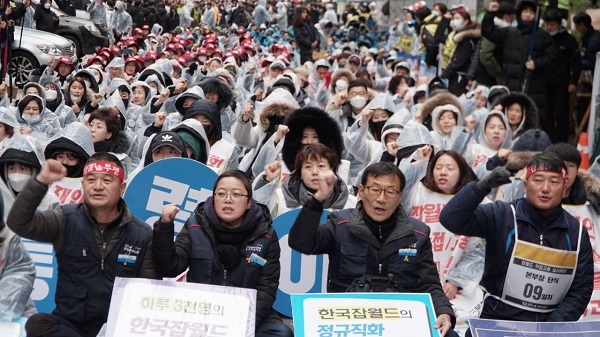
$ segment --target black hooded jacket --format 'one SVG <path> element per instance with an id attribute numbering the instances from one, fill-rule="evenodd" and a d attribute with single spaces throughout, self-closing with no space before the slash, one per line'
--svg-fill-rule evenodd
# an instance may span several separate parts
<path id="1" fill-rule="evenodd" d="M 284 163 L 289 169 L 293 169 L 296 157 L 302 147 L 302 135 L 303 131 L 306 127 L 310 127 L 314 128 L 318 136 L 319 142 L 327 146 L 336 154 L 337 158 L 341 161 L 342 153 L 344 149 L 342 135 L 338 123 L 334 120 L 324 111 L 317 108 L 309 107 L 296 110 L 286 117 L 284 124 L 289 127 L 289 131 L 286 137 L 282 150 L 282 155 Z"/>
<path id="2" fill-rule="evenodd" d="M 557 53 L 552 36 L 542 29 L 537 29 L 533 37 L 533 22 L 522 22 L 520 17 L 524 7 L 537 7 L 536 3 L 530 0 L 523 0 L 517 7 L 517 15 L 518 27 L 497 28 L 494 24 L 494 12 L 487 12 L 482 22 L 482 35 L 494 43 L 496 47 L 503 51 L 502 58 L 502 71 L 506 86 L 513 92 L 521 92 L 527 77 L 529 76 L 525 68 L 532 38 L 534 39 L 531 58 L 535 64 L 535 68 L 530 74 L 527 93 L 535 102 L 539 110 L 543 111 L 546 105 L 545 83 L 547 71 L 551 70 L 551 66 L 557 57 Z"/>
<path id="3" fill-rule="evenodd" d="M 211 146 L 222 138 L 221 121 L 220 114 L 220 110 L 217 105 L 208 100 L 204 99 L 197 99 L 191 106 L 185 109 L 185 113 L 183 117 L 183 121 L 198 115 L 203 115 L 212 122 L 212 125 L 208 130 L 205 126 L 205 130 Z"/>

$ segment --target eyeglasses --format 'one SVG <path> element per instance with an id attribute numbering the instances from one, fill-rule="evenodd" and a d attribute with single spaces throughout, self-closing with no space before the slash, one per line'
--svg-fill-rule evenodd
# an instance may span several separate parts
<path id="1" fill-rule="evenodd" d="M 379 197 L 382 192 L 384 193 L 386 198 L 393 199 L 397 198 L 400 193 L 399 191 L 391 189 L 385 189 L 385 190 L 379 187 L 375 186 L 363 186 L 366 190 L 368 195 L 372 197 Z"/>
<path id="2" fill-rule="evenodd" d="M 349 93 L 350 98 L 351 97 L 361 96 L 365 96 L 368 94 L 365 92 L 353 92 Z"/>
<path id="3" fill-rule="evenodd" d="M 239 192 L 227 193 L 223 191 L 219 191 L 214 194 L 215 198 L 219 199 L 220 200 L 225 200 L 227 197 L 228 195 L 234 201 L 238 201 L 243 197 L 248 197 L 248 195 L 243 194 Z"/>

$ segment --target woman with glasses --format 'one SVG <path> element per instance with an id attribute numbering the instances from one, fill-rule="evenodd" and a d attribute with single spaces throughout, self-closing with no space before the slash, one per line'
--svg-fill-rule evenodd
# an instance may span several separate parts
<path id="1" fill-rule="evenodd" d="M 256 312 L 256 337 L 275 336 L 290 337 L 294 334 L 281 320 L 272 307 L 278 289 L 280 270 L 280 247 L 277 235 L 272 225 L 272 220 L 268 207 L 256 203 L 252 198 L 251 185 L 245 174 L 238 170 L 229 170 L 220 175 L 213 186 L 213 196 L 198 205 L 194 213 L 187 221 L 174 242 L 174 219 L 179 210 L 175 205 L 168 205 L 163 208 L 162 217 L 155 223 L 153 235 L 153 254 L 155 266 L 162 277 L 174 277 L 182 273 L 189 267 L 187 278 L 188 282 L 257 289 Z"/>

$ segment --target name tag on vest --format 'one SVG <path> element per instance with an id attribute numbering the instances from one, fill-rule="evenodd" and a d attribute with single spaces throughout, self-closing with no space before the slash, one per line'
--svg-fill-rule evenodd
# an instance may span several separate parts
<path id="1" fill-rule="evenodd" d="M 117 262 L 125 264 L 129 263 L 131 264 L 135 264 L 137 260 L 137 256 L 134 255 L 120 254 L 118 256 Z"/>
<path id="2" fill-rule="evenodd" d="M 398 255 L 401 256 L 416 256 L 417 254 L 417 249 L 407 248 L 403 249 L 399 249 L 398 251 Z"/>

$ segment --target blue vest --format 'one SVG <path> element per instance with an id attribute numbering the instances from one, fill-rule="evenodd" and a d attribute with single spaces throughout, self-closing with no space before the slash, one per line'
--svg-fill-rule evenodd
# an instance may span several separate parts
<path id="1" fill-rule="evenodd" d="M 62 247 L 56 254 L 58 265 L 58 278 L 55 298 L 56 306 L 53 314 L 66 318 L 73 322 L 81 329 L 95 336 L 94 331 L 98 332 L 102 325 L 107 319 L 114 281 L 116 276 L 125 277 L 137 277 L 141 268 L 149 238 L 151 234 L 151 227 L 135 217 L 123 227 L 116 228 L 111 235 L 110 241 L 115 235 L 120 235 L 118 242 L 112 246 L 109 251 L 104 251 L 109 242 L 99 244 L 96 239 L 95 230 L 96 226 L 85 213 L 83 204 L 62 205 L 62 222 L 64 226 L 64 243 Z"/>

